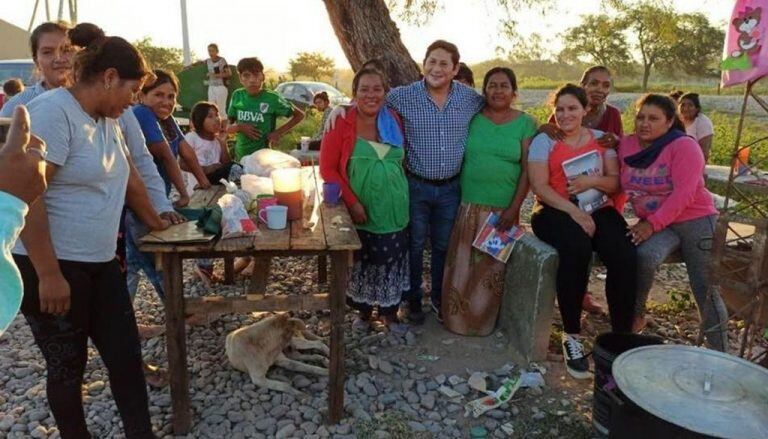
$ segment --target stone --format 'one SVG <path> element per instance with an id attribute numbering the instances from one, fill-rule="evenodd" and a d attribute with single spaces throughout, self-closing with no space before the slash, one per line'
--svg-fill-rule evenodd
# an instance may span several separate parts
<path id="1" fill-rule="evenodd" d="M 461 383 L 454 387 L 455 391 L 462 395 L 466 395 L 470 393 L 470 388 L 468 384 L 466 383 Z"/>
<path id="2" fill-rule="evenodd" d="M 96 393 L 102 391 L 106 386 L 105 382 L 101 380 L 97 380 L 89 384 L 87 387 L 89 393 Z"/>
<path id="3" fill-rule="evenodd" d="M 363 392 L 367 395 L 372 397 L 378 395 L 378 392 L 376 388 L 372 383 L 368 382 L 363 388 Z"/>
<path id="4" fill-rule="evenodd" d="M 506 414 L 504 411 L 498 410 L 491 410 L 486 413 L 491 418 L 500 420 L 505 418 Z"/>
<path id="5" fill-rule="evenodd" d="M 300 426 L 300 427 L 305 433 L 310 435 L 313 434 L 318 430 L 318 426 L 314 422 L 306 421 L 308 422 L 303 422 Z"/>
<path id="6" fill-rule="evenodd" d="M 393 372 L 393 368 L 392 364 L 388 361 L 384 360 L 380 360 L 378 366 L 380 371 L 390 376 Z"/>
<path id="7" fill-rule="evenodd" d="M 282 405 L 278 405 L 271 409 L 269 413 L 274 418 L 280 418 L 288 412 L 289 408 L 288 406 Z"/>
<path id="8" fill-rule="evenodd" d="M 298 375 L 294 377 L 293 382 L 293 386 L 297 389 L 302 389 L 307 387 L 311 385 L 312 383 L 308 378 L 302 375 Z M 284 399 L 283 402 L 285 404 L 289 404 Z M 293 399 L 292 395 L 283 395 L 285 396 L 289 396 Z"/>
<path id="9" fill-rule="evenodd" d="M 269 426 L 273 425 L 276 421 L 272 418 L 262 418 L 255 421 L 254 425 L 256 429 L 262 431 L 267 430 Z"/>
<path id="10" fill-rule="evenodd" d="M 276 439 L 288 438 L 293 437 L 293 435 L 296 431 L 296 426 L 292 424 L 287 424 L 279 430 L 277 431 L 276 435 Z"/>
<path id="11" fill-rule="evenodd" d="M 374 370 L 378 370 L 380 363 L 380 361 L 378 357 L 374 355 L 369 355 L 368 358 L 368 363 L 370 368 Z"/>
<path id="12" fill-rule="evenodd" d="M 40 409 L 30 411 L 27 415 L 30 422 L 40 421 L 47 418 L 49 414 L 48 410 Z"/>
<path id="13" fill-rule="evenodd" d="M 350 433 L 351 429 L 351 425 L 349 424 L 340 424 L 336 426 L 336 433 L 342 435 L 346 435 Z"/>
<path id="14" fill-rule="evenodd" d="M 37 439 L 41 439 L 48 438 L 48 433 L 44 426 L 38 425 L 38 426 L 31 430 L 29 435 L 33 438 Z"/>
<path id="15" fill-rule="evenodd" d="M 244 421 L 246 419 L 245 418 L 244 414 L 240 411 L 231 411 L 227 413 L 227 419 L 231 422 L 236 424 Z"/>
<path id="16" fill-rule="evenodd" d="M 434 408 L 435 404 L 435 397 L 433 394 L 429 393 L 424 395 L 420 398 L 420 402 L 421 406 L 425 407 L 426 409 L 431 410 Z"/>
<path id="17" fill-rule="evenodd" d="M 525 234 L 515 245 L 507 263 L 504 285 L 502 304 L 499 314 L 499 330 L 511 335 L 506 338 L 508 346 L 528 362 L 545 360 L 549 343 L 550 328 L 553 318 L 554 309 L 556 273 L 559 261 L 557 251 L 531 234 Z"/>
<path id="18" fill-rule="evenodd" d="M 417 432 L 422 432 L 427 431 L 427 429 L 422 423 L 415 421 L 410 421 L 406 424 L 410 427 L 412 431 Z"/>
<path id="19" fill-rule="evenodd" d="M 411 391 L 409 391 L 405 393 L 405 397 L 409 404 L 415 404 L 419 402 L 420 400 L 419 396 L 415 393 Z"/>
<path id="20" fill-rule="evenodd" d="M 446 378 L 447 377 L 443 374 L 438 374 L 440 375 L 435 376 L 435 380 L 439 386 L 445 384 Z"/>

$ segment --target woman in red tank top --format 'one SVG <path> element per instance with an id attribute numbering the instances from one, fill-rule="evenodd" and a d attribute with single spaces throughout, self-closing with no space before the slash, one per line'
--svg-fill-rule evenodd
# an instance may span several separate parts
<path id="1" fill-rule="evenodd" d="M 586 114 L 587 98 L 583 88 L 569 83 L 555 93 L 553 106 L 558 127 L 564 134 L 564 139 L 555 142 L 544 132 L 535 137 L 530 147 L 528 162 L 530 184 L 537 200 L 537 206 L 531 220 L 532 229 L 538 238 L 554 247 L 558 251 L 559 261 L 556 283 L 558 301 L 563 323 L 562 347 L 567 370 L 574 378 L 589 378 L 589 365 L 580 338 L 582 302 L 587 287 L 592 254 L 595 250 L 607 268 L 606 293 L 613 332 L 630 332 L 636 291 L 636 249 L 627 236 L 627 224 L 613 206 L 610 196 L 620 191 L 619 165 L 615 150 L 603 147 L 595 140 L 604 133 L 583 126 L 582 121 Z"/>

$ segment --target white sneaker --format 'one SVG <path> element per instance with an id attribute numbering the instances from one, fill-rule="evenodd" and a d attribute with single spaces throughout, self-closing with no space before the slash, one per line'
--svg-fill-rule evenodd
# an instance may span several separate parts
<path id="1" fill-rule="evenodd" d="M 591 375 L 589 371 L 589 362 L 585 354 L 583 346 L 578 335 L 572 334 L 563 334 L 562 339 L 562 346 L 565 365 L 568 373 L 573 377 L 577 379 L 588 379 Z"/>

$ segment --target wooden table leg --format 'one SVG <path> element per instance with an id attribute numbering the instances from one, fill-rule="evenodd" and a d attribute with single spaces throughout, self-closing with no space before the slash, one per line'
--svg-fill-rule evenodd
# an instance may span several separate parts
<path id="1" fill-rule="evenodd" d="M 334 424 L 340 422 L 343 413 L 344 399 L 345 366 L 344 361 L 344 335 L 345 301 L 348 272 L 352 252 L 346 251 L 333 251 L 331 255 L 331 267 L 332 273 L 330 289 L 330 315 L 331 319 L 330 358 L 329 409 L 329 420 Z"/>
<path id="2" fill-rule="evenodd" d="M 234 263 L 235 257 L 224 257 L 224 284 L 230 285 L 234 283 Z"/>
<path id="3" fill-rule="evenodd" d="M 249 294 L 265 294 L 269 276 L 272 258 L 268 256 L 253 256 L 253 272 L 251 276 L 251 282 L 248 291 Z"/>
<path id="4" fill-rule="evenodd" d="M 317 263 L 318 271 L 318 284 L 327 284 L 327 254 L 321 252 L 318 256 L 318 265 Z"/>
<path id="5" fill-rule="evenodd" d="M 165 253 L 162 260 L 164 276 L 166 322 L 166 337 L 173 415 L 173 429 L 175 434 L 185 434 L 189 432 L 191 427 L 191 414 L 189 390 L 189 380 L 187 372 L 186 338 L 185 327 L 182 260 L 178 254 L 170 253 Z"/>

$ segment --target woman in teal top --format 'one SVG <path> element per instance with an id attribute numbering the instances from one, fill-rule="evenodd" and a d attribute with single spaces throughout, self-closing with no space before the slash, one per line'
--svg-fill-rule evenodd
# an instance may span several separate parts
<path id="1" fill-rule="evenodd" d="M 517 92 L 516 76 L 512 70 L 504 67 L 495 67 L 486 74 L 483 84 L 486 105 L 471 122 L 461 175 L 462 202 L 454 224 L 447 256 L 443 283 L 444 299 L 441 306 L 445 327 L 458 334 L 484 336 L 493 331 L 501 301 L 504 265 L 486 253 L 473 248 L 472 244 L 477 234 L 492 212 L 499 216 L 496 228 L 504 231 L 519 223 L 520 209 L 528 191 L 527 169 L 525 165 L 528 147 L 536 132 L 536 124 L 530 115 L 513 108 Z"/>
<path id="2" fill-rule="evenodd" d="M 340 184 L 342 197 L 355 223 L 362 246 L 354 255 L 354 262 L 347 289 L 347 303 L 360 313 L 354 325 L 356 329 L 365 329 L 369 327 L 374 306 L 378 306 L 379 316 L 392 331 L 403 332 L 406 328 L 398 322 L 396 315 L 402 292 L 409 288 L 409 265 L 406 227 L 409 221 L 408 185 L 402 165 L 404 154 L 401 128 L 395 133 L 381 131 L 377 123 L 377 117 L 385 102 L 387 83 L 382 73 L 374 69 L 365 68 L 358 71 L 353 81 L 353 91 L 357 104 L 344 119 L 339 119 L 335 127 L 324 136 L 321 148 L 320 171 L 325 182 Z"/>

